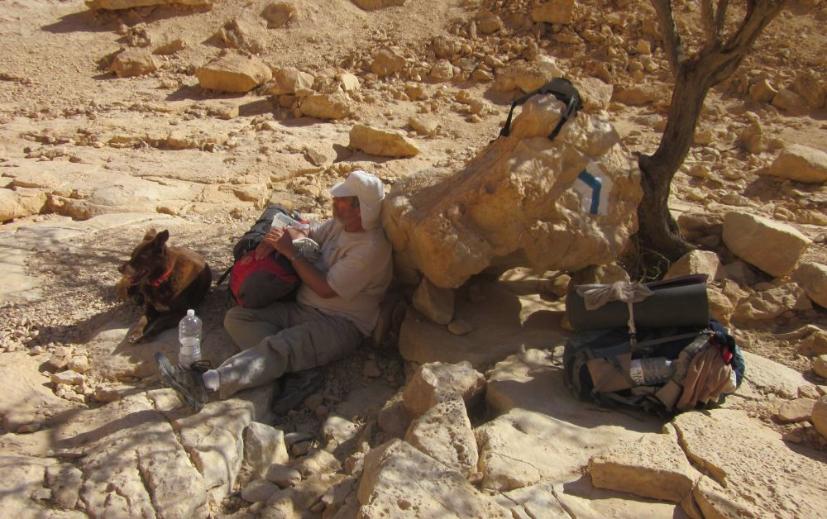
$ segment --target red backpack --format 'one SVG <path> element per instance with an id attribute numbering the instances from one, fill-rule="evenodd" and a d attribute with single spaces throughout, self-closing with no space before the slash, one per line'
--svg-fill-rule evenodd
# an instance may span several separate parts
<path id="1" fill-rule="evenodd" d="M 266 209 L 250 230 L 241 237 L 233 248 L 234 263 L 218 280 L 217 285 L 220 285 L 229 273 L 229 288 L 236 302 L 241 306 L 247 308 L 260 308 L 292 295 L 302 282 L 289 260 L 277 252 L 260 259 L 255 259 L 255 249 L 269 230 L 276 215 L 282 213 L 299 222 L 306 223 L 297 213 L 291 212 L 277 204 Z"/>

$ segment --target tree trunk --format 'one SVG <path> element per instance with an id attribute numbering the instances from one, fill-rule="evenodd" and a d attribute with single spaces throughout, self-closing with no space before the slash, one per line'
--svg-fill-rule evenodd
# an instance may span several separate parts
<path id="1" fill-rule="evenodd" d="M 681 237 L 676 223 L 669 210 L 668 201 L 672 179 L 687 155 L 692 143 L 695 129 L 709 86 L 707 82 L 709 74 L 693 60 L 684 64 L 677 75 L 666 126 L 658 148 L 653 155 L 641 155 L 638 160 L 642 175 L 643 198 L 638 209 L 639 228 L 638 233 L 640 248 L 657 251 L 671 261 L 675 261 L 687 252 L 694 248 Z"/>

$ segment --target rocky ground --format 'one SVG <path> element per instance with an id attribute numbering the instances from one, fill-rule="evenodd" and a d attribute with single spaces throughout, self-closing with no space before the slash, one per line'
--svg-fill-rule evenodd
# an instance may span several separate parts
<path id="1" fill-rule="evenodd" d="M 730 326 L 747 355 L 747 380 L 722 408 L 663 420 L 630 412 L 610 411 L 573 399 L 562 384 L 560 355 L 568 334 L 563 296 L 570 281 L 612 280 L 624 274 L 614 262 L 634 231 L 634 207 L 641 195 L 634 154 L 654 152 L 664 126 L 672 82 L 650 3 L 638 0 L 463 1 L 345 0 L 330 1 L 110 0 L 35 0 L 0 4 L 0 265 L 0 417 L 0 510 L 4 517 L 645 517 L 818 517 L 825 508 L 827 445 L 827 190 L 827 63 L 822 56 L 827 5 L 822 0 L 793 1 L 766 30 L 736 74 L 708 96 L 690 154 L 674 181 L 670 206 L 686 237 L 703 250 L 673 265 L 667 275 L 707 272 L 713 314 Z M 201 251 L 217 274 L 230 265 L 232 245 L 270 201 L 288 204 L 312 218 L 329 217 L 329 186 L 359 167 L 375 172 L 391 190 L 383 221 L 397 253 L 397 285 L 385 309 L 382 331 L 354 355 L 325 369 L 325 387 L 285 417 L 268 410 L 273 388 L 261 388 L 190 414 L 159 384 L 152 358 L 157 350 L 175 354 L 174 330 L 138 347 L 123 340 L 140 311 L 116 299 L 117 268 L 148 227 L 169 229 L 172 242 Z M 584 110 L 552 144 L 541 131 L 557 111 L 553 101 L 533 102 L 515 122 L 513 136 L 494 141 L 513 97 L 561 74 L 573 80 L 587 101 Z M 218 287 L 199 310 L 205 324 L 204 353 L 215 364 L 235 352 L 220 323 L 231 302 L 225 287 Z M 586 164 L 598 164 L 613 185 L 605 216 L 584 216 L 571 181 Z M 690 44 L 700 37 L 695 2 L 684 2 L 676 14 Z"/>

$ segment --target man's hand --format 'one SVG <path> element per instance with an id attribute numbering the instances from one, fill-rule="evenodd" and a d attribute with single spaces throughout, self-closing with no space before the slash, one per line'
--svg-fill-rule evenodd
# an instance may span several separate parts
<path id="1" fill-rule="evenodd" d="M 290 234 L 283 228 L 272 228 L 265 236 L 260 244 L 269 247 L 271 252 L 274 250 L 289 258 L 291 258 L 297 253 L 293 245 L 293 239 Z"/>

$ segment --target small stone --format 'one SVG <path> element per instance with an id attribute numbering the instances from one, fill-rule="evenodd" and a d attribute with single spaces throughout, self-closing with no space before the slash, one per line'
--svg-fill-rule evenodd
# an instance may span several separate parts
<path id="1" fill-rule="evenodd" d="M 816 429 L 827 440 L 827 396 L 823 396 L 818 400 L 814 406 L 811 420 Z"/>
<path id="2" fill-rule="evenodd" d="M 295 469 L 286 465 L 280 464 L 272 464 L 267 470 L 264 478 L 282 488 L 292 487 L 299 483 L 302 479 L 301 473 Z"/>
<path id="3" fill-rule="evenodd" d="M 453 290 L 436 287 L 428 279 L 423 277 L 413 296 L 413 306 L 426 317 L 437 324 L 448 324 L 453 320 L 455 299 Z"/>
<path id="4" fill-rule="evenodd" d="M 304 402 L 305 407 L 309 409 L 314 410 L 323 404 L 324 398 L 323 394 L 317 392 L 307 397 Z"/>
<path id="5" fill-rule="evenodd" d="M 261 14 L 261 15 L 267 22 L 268 29 L 286 27 L 295 17 L 297 13 L 297 9 L 292 3 L 286 2 L 274 2 L 265 7 Z"/>
<path id="6" fill-rule="evenodd" d="M 339 416 L 334 415 L 327 418 L 322 427 L 322 436 L 325 442 L 329 443 L 333 442 L 337 445 L 341 445 L 353 439 L 359 431 L 359 427 L 352 422 Z"/>
<path id="7" fill-rule="evenodd" d="M 121 399 L 121 393 L 116 389 L 111 387 L 103 386 L 98 386 L 95 390 L 93 397 L 95 401 L 102 403 L 108 403 L 116 401 Z"/>
<path id="8" fill-rule="evenodd" d="M 301 441 L 303 442 L 298 442 L 292 445 L 290 449 L 292 455 L 296 457 L 302 456 L 308 453 L 312 446 L 312 442 L 308 441 Z"/>
<path id="9" fill-rule="evenodd" d="M 90 368 L 90 364 L 87 356 L 83 355 L 78 355 L 71 358 L 68 364 L 68 368 L 79 373 L 86 373 Z"/>
<path id="10" fill-rule="evenodd" d="M 337 472 L 341 467 L 340 463 L 334 455 L 325 450 L 316 450 L 294 465 L 294 468 L 300 472 L 302 477 L 306 479 L 311 476 L 321 474 L 327 472 Z"/>
<path id="11" fill-rule="evenodd" d="M 374 56 L 370 71 L 380 77 L 385 77 L 400 72 L 405 64 L 405 59 L 397 54 L 393 50 L 386 48 L 379 50 Z"/>
<path id="12" fill-rule="evenodd" d="M 822 307 L 827 308 L 827 265 L 813 262 L 805 262 L 800 265 L 798 269 L 794 272 L 793 277 L 797 284 L 803 288 L 811 300 Z"/>
<path id="13" fill-rule="evenodd" d="M 271 482 L 263 479 L 258 479 L 251 482 L 244 487 L 241 492 L 241 496 L 244 500 L 252 503 L 261 502 L 266 502 L 279 488 Z"/>
<path id="14" fill-rule="evenodd" d="M 815 373 L 822 378 L 827 379 L 827 355 L 820 355 L 814 358 L 812 362 L 812 368 Z"/>
<path id="15" fill-rule="evenodd" d="M 780 423 L 795 423 L 805 421 L 809 419 L 812 413 L 816 400 L 809 398 L 799 398 L 794 400 L 784 402 L 779 409 L 775 416 Z"/>
<path id="16" fill-rule="evenodd" d="M 365 363 L 363 367 L 363 376 L 370 378 L 376 378 L 381 376 L 382 372 L 374 359 L 368 359 Z"/>
<path id="17" fill-rule="evenodd" d="M 51 378 L 51 382 L 56 386 L 61 385 L 70 385 L 74 386 L 82 384 L 84 380 L 84 376 L 81 374 L 71 370 L 67 370 L 59 373 L 52 374 Z"/>
<path id="18" fill-rule="evenodd" d="M 111 70 L 120 78 L 137 76 L 149 74 L 157 70 L 158 66 L 152 54 L 147 49 L 126 49 L 114 57 L 111 66 Z"/>
<path id="19" fill-rule="evenodd" d="M 466 335 L 473 331 L 473 327 L 470 323 L 462 319 L 458 319 L 453 321 L 448 324 L 448 331 L 453 334 L 459 336 Z"/>
<path id="20" fill-rule="evenodd" d="M 409 126 L 420 135 L 429 136 L 435 135 L 439 127 L 439 122 L 434 119 L 419 117 L 411 117 L 408 122 Z"/>

